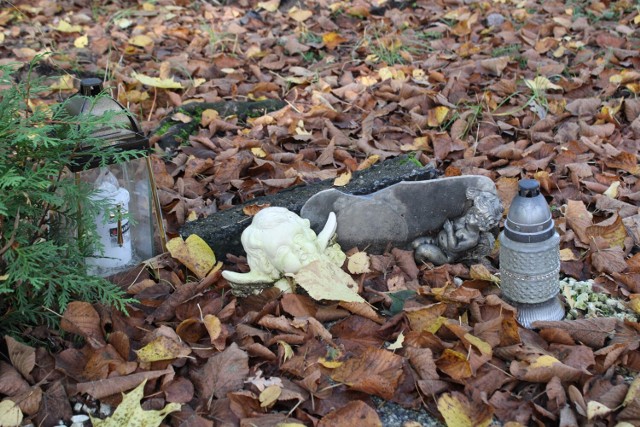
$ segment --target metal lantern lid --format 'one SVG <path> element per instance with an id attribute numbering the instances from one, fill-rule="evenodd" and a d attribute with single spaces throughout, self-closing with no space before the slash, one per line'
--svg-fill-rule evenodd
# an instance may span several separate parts
<path id="1" fill-rule="evenodd" d="M 122 150 L 144 150 L 149 148 L 148 140 L 138 123 L 130 112 L 112 97 L 108 96 L 100 96 L 103 90 L 101 78 L 86 78 L 81 80 L 79 91 L 67 100 L 65 107 L 67 113 L 73 116 L 91 115 L 101 116 L 108 112 L 115 112 L 111 121 L 113 126 L 98 128 L 93 136 L 104 141 L 107 146 L 112 146 Z M 89 164 L 88 168 L 97 167 L 97 161 L 87 155 L 83 156 L 81 147 L 77 164 L 69 166 L 74 172 L 84 168 Z"/>
<path id="2" fill-rule="evenodd" d="M 546 240 L 553 236 L 555 232 L 554 227 L 554 223 L 547 202 L 540 193 L 540 187 L 538 181 L 531 179 L 524 179 L 519 182 L 519 188 L 518 195 L 514 198 L 509 210 L 505 224 L 504 232 L 505 236 L 514 241 L 526 243 L 534 243 Z"/>

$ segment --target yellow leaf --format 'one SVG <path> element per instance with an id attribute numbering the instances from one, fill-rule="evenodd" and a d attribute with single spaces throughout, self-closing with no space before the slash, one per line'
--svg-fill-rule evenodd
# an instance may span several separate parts
<path id="1" fill-rule="evenodd" d="M 152 38 L 146 35 L 137 35 L 133 37 L 131 37 L 128 41 L 128 43 L 135 46 L 143 48 L 153 45 L 154 42 Z"/>
<path id="2" fill-rule="evenodd" d="M 87 46 L 89 42 L 88 38 L 89 37 L 85 35 L 77 37 L 74 41 L 74 46 L 77 48 L 83 48 Z"/>
<path id="3" fill-rule="evenodd" d="M 285 341 L 279 340 L 277 343 L 283 347 L 284 354 L 283 358 L 283 362 L 285 362 L 294 356 L 294 352 L 291 346 L 287 343 Z"/>
<path id="4" fill-rule="evenodd" d="M 125 29 L 129 27 L 135 23 L 131 20 L 126 18 L 121 18 L 123 19 L 118 19 L 113 22 L 120 28 L 123 29 Z"/>
<path id="5" fill-rule="evenodd" d="M 183 87 L 180 83 L 173 80 L 173 77 L 168 79 L 162 79 L 155 77 L 150 77 L 139 73 L 133 72 L 131 76 L 141 83 L 145 85 L 159 88 L 170 89 L 182 89 Z"/>
<path id="6" fill-rule="evenodd" d="M 498 284 L 500 283 L 500 279 L 496 276 L 490 273 L 486 266 L 479 264 L 475 264 L 470 267 L 470 275 L 472 279 L 479 280 L 487 281 Z"/>
<path id="7" fill-rule="evenodd" d="M 189 123 L 193 121 L 192 117 L 186 114 L 181 112 L 174 113 L 171 117 L 172 120 L 177 121 L 184 123 Z"/>
<path id="8" fill-rule="evenodd" d="M 265 10 L 268 12 L 273 12 L 277 11 L 280 5 L 280 0 L 267 0 L 269 1 L 258 2 L 257 7 Z"/>
<path id="9" fill-rule="evenodd" d="M 206 82 L 206 79 L 204 78 L 197 78 L 193 79 L 193 87 L 196 88 L 200 86 Z"/>
<path id="10" fill-rule="evenodd" d="M 492 348 L 490 344 L 483 340 L 473 335 L 466 333 L 463 338 L 466 340 L 480 351 L 483 355 L 492 356 Z"/>
<path id="11" fill-rule="evenodd" d="M 347 185 L 350 182 L 352 175 L 351 171 L 347 170 L 347 171 L 341 174 L 337 177 L 335 179 L 333 185 L 339 187 Z"/>
<path id="12" fill-rule="evenodd" d="M 294 7 L 289 10 L 288 15 L 293 19 L 298 22 L 303 22 L 309 18 L 313 15 L 313 11 L 300 9 L 294 6 Z"/>
<path id="13" fill-rule="evenodd" d="M 16 427 L 21 425 L 23 418 L 23 414 L 18 405 L 10 400 L 5 400 L 0 403 L 0 427 Z"/>
<path id="14" fill-rule="evenodd" d="M 3 32 L 0 32 L 0 43 L 1 45 L 4 41 L 5 40 L 5 36 Z"/>
<path id="15" fill-rule="evenodd" d="M 576 256 L 570 248 L 560 249 L 560 260 L 563 261 L 573 261 L 577 260 Z"/>
<path id="16" fill-rule="evenodd" d="M 537 357 L 534 362 L 530 364 L 530 368 L 542 368 L 549 367 L 556 363 L 560 363 L 559 360 L 549 355 L 542 355 L 538 357 Z"/>
<path id="17" fill-rule="evenodd" d="M 53 27 L 52 28 L 57 31 L 65 33 L 81 32 L 83 28 L 79 25 L 71 25 L 68 21 L 64 20 L 60 20 L 57 26 Z"/>
<path id="18" fill-rule="evenodd" d="M 218 111 L 217 111 L 213 109 L 204 109 L 206 110 L 202 111 L 201 118 L 201 126 L 206 128 L 207 127 L 214 121 L 218 119 L 219 115 Z"/>
<path id="19" fill-rule="evenodd" d="M 358 165 L 357 170 L 360 171 L 367 169 L 377 163 L 380 159 L 380 155 L 375 154 L 368 157 Z"/>
<path id="20" fill-rule="evenodd" d="M 443 417 L 448 427 L 486 427 L 491 424 L 492 418 L 490 414 L 482 420 L 472 419 L 468 412 L 471 412 L 470 404 L 468 402 L 463 402 L 450 393 L 445 393 L 438 399 L 437 404 L 438 409 Z"/>
<path id="21" fill-rule="evenodd" d="M 603 416 L 609 414 L 613 410 L 602 403 L 592 400 L 587 403 L 587 416 L 589 421 L 593 420 L 594 418 Z"/>
<path id="22" fill-rule="evenodd" d="M 282 391 L 281 387 L 277 385 L 272 385 L 267 387 L 261 392 L 259 396 L 260 406 L 264 408 L 272 406 L 276 402 Z"/>
<path id="23" fill-rule="evenodd" d="M 370 261 L 369 257 L 366 252 L 357 252 L 352 255 L 348 257 L 348 262 L 347 267 L 348 271 L 352 274 L 359 274 L 363 273 L 370 272 Z"/>
<path id="24" fill-rule="evenodd" d="M 447 106 L 438 106 L 428 111 L 427 116 L 427 125 L 431 127 L 437 127 L 441 125 L 445 120 L 450 110 Z"/>
<path id="25" fill-rule="evenodd" d="M 110 417 L 103 420 L 91 417 L 91 422 L 94 427 L 121 427 L 125 426 L 148 427 L 158 427 L 169 413 L 181 410 L 181 405 L 177 403 L 170 403 L 160 410 L 154 410 L 144 411 L 140 405 L 140 400 L 143 398 L 146 379 L 138 386 L 127 394 L 123 394 L 123 399 Z"/>
<path id="26" fill-rule="evenodd" d="M 358 286 L 351 276 L 343 271 L 340 267 L 330 261 L 320 260 L 316 260 L 301 268 L 297 273 L 293 275 L 295 282 L 308 292 L 310 297 L 318 301 L 323 299 L 336 301 L 355 302 L 367 303 L 357 292 Z"/>
<path id="27" fill-rule="evenodd" d="M 255 156 L 259 158 L 263 158 L 267 156 L 267 153 L 260 147 L 253 147 L 252 146 L 251 151 L 254 155 Z"/>
<path id="28" fill-rule="evenodd" d="M 143 10 L 148 12 L 153 11 L 155 11 L 155 4 L 154 4 L 150 2 L 146 2 L 142 4 L 142 8 Z"/>
<path id="29" fill-rule="evenodd" d="M 367 86 L 367 87 L 375 85 L 378 81 L 376 77 L 372 76 L 359 76 L 356 80 L 361 84 Z"/>
<path id="30" fill-rule="evenodd" d="M 323 357 L 318 358 L 318 363 L 325 367 L 329 369 L 334 369 L 339 367 L 343 365 L 343 361 L 333 360 L 328 360 Z"/>
<path id="31" fill-rule="evenodd" d="M 205 278 L 216 262 L 215 253 L 203 239 L 193 233 L 185 241 L 180 237 L 172 238 L 167 244 L 167 248 L 172 257 L 180 261 L 200 279 Z"/>
<path id="32" fill-rule="evenodd" d="M 633 20 L 634 24 L 640 24 L 640 13 L 636 15 Z"/>
<path id="33" fill-rule="evenodd" d="M 74 80 L 73 76 L 69 75 L 64 75 L 60 77 L 58 81 L 50 86 L 51 89 L 58 90 L 74 90 Z"/>
<path id="34" fill-rule="evenodd" d="M 525 84 L 532 90 L 536 92 L 540 91 L 544 91 L 548 89 L 558 90 L 562 90 L 562 87 L 555 84 L 550 81 L 550 80 L 543 76 L 539 76 L 532 80 L 525 79 Z"/>
<path id="35" fill-rule="evenodd" d="M 608 197 L 612 198 L 613 199 L 617 198 L 619 192 L 620 182 L 615 180 L 603 194 Z"/>
<path id="36" fill-rule="evenodd" d="M 629 308 L 631 308 L 635 313 L 640 314 L 640 294 L 633 294 L 629 295 L 629 297 L 630 301 L 629 302 Z"/>
<path id="37" fill-rule="evenodd" d="M 340 44 L 348 41 L 346 38 L 342 37 L 339 33 L 333 32 L 323 34 L 322 39 L 324 44 L 327 49 L 332 50 L 336 48 Z"/>
<path id="38" fill-rule="evenodd" d="M 136 352 L 138 359 L 142 362 L 152 362 L 164 360 L 170 360 L 187 356 L 191 353 L 191 349 L 187 346 L 179 342 L 161 335 Z"/>
<path id="39" fill-rule="evenodd" d="M 222 325 L 220 320 L 216 315 L 206 314 L 203 320 L 203 323 L 209 334 L 212 343 L 219 337 L 222 331 Z"/>
<path id="40" fill-rule="evenodd" d="M 405 337 L 402 331 L 398 336 L 395 342 L 388 346 L 386 350 L 397 350 L 402 348 L 405 338 Z"/>

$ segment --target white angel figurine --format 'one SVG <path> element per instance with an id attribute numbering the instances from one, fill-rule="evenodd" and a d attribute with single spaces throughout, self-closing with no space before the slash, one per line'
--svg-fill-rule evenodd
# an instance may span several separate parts
<path id="1" fill-rule="evenodd" d="M 243 231 L 241 241 L 246 253 L 250 271 L 246 273 L 227 271 L 222 272 L 223 277 L 229 281 L 235 294 L 242 296 L 261 291 L 264 287 L 276 285 L 285 291 L 293 290 L 287 281 L 280 281 L 283 277 L 294 275 L 303 267 L 316 260 L 327 260 L 339 266 L 343 263 L 346 257 L 338 245 L 330 243 L 337 227 L 336 216 L 331 212 L 323 229 L 318 235 L 311 229 L 309 221 L 282 207 L 269 207 L 262 210 L 255 215 L 250 226 Z"/>

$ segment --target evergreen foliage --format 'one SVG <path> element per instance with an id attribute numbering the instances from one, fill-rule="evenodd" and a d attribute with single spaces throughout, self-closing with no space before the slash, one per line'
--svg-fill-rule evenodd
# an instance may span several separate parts
<path id="1" fill-rule="evenodd" d="M 110 304 L 124 311 L 128 299 L 121 289 L 105 279 L 87 274 L 83 259 L 96 248 L 95 219 L 102 203 L 92 199 L 94 188 L 73 178 L 67 167 L 78 161 L 80 148 L 104 164 L 114 156 L 122 162 L 140 154 L 139 152 L 116 152 L 93 135 L 97 129 L 109 126 L 112 115 L 72 117 L 65 112 L 65 108 L 30 108 L 29 100 L 35 99 L 44 88 L 34 78 L 18 83 L 13 78 L 13 66 L 0 66 L 0 333 L 16 333 L 32 325 L 43 324 L 54 325 L 67 304 L 73 299 Z"/>

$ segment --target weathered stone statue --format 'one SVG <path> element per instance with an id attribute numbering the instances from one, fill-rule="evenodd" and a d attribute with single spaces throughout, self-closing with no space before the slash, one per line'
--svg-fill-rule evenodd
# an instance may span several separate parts
<path id="1" fill-rule="evenodd" d="M 466 188 L 466 199 L 473 203 L 461 216 L 445 220 L 440 231 L 435 235 L 420 237 L 412 241 L 412 246 L 415 250 L 415 259 L 419 262 L 430 262 L 437 265 L 466 260 L 477 260 L 490 253 L 495 241 L 494 235 L 489 231 L 497 226 L 502 216 L 503 209 L 500 200 L 495 193 L 480 190 L 476 188 Z"/>
<path id="2" fill-rule="evenodd" d="M 409 249 L 419 247 L 420 261 L 430 261 L 438 264 L 477 258 L 485 256 L 493 245 L 493 236 L 487 231 L 496 226 L 502 214 L 502 210 L 494 182 L 486 176 L 460 176 L 442 178 L 425 181 L 401 182 L 367 195 L 348 194 L 335 188 L 319 192 L 310 198 L 301 209 L 300 217 L 309 219 L 312 229 L 319 231 L 326 222 L 331 211 L 335 213 L 337 220 L 337 242 L 346 250 L 357 247 L 370 253 L 381 253 L 394 247 Z"/>

